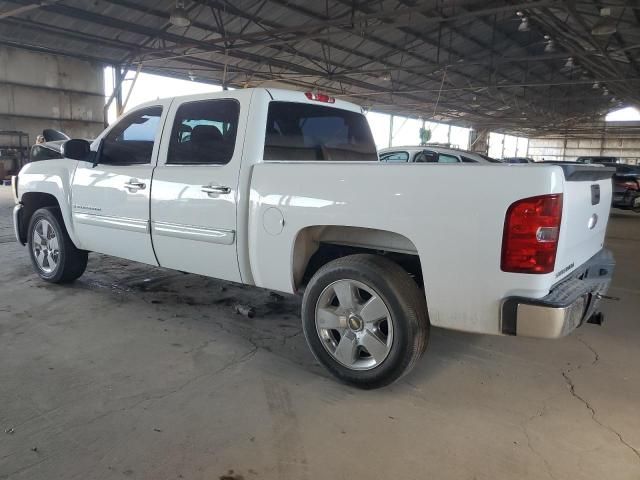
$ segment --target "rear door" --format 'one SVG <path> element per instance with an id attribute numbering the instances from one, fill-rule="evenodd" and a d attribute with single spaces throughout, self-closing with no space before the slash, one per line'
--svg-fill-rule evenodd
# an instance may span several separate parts
<path id="1" fill-rule="evenodd" d="M 133 111 L 121 119 L 103 135 L 97 166 L 87 162 L 79 162 L 73 178 L 72 195 L 73 222 L 82 249 L 98 252 L 150 264 L 157 265 L 150 238 L 149 217 L 149 207 L 152 173 L 156 163 L 163 123 L 171 100 L 166 100 Z"/>
<path id="2" fill-rule="evenodd" d="M 236 250 L 236 212 L 239 193 L 238 184 L 250 91 L 226 92 L 224 96 L 214 99 L 204 97 L 200 100 L 176 100 L 171 108 L 163 140 L 158 166 L 154 173 L 151 197 L 151 228 L 154 249 L 160 266 L 232 281 L 241 281 Z"/>

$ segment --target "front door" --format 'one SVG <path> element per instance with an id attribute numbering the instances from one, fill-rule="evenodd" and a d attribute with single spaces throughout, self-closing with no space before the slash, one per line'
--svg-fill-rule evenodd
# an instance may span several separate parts
<path id="1" fill-rule="evenodd" d="M 87 162 L 79 162 L 73 179 L 72 196 L 73 222 L 80 244 L 80 248 L 150 264 L 157 265 L 150 238 L 149 209 L 152 176 L 156 163 L 163 122 L 171 101 L 159 101 L 157 105 L 141 108 L 126 115 L 104 134 L 101 149 L 95 166 Z"/>
<path id="2" fill-rule="evenodd" d="M 236 208 L 238 197 L 238 182 L 242 153 L 242 142 L 245 122 L 240 121 L 241 114 L 247 116 L 238 99 L 248 98 L 249 92 L 225 92 L 225 96 L 215 99 L 176 101 L 172 106 L 165 130 L 158 165 L 154 173 L 151 197 L 151 222 L 153 245 L 159 264 L 165 267 L 232 281 L 241 281 L 236 250 Z"/>

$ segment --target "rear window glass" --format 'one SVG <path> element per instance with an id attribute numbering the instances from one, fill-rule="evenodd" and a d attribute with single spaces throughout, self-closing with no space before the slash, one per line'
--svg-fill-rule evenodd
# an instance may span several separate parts
<path id="1" fill-rule="evenodd" d="M 265 139 L 264 160 L 325 161 L 378 161 L 377 151 L 366 118 L 362 114 L 336 108 L 292 102 L 271 102 L 269 107 Z"/>

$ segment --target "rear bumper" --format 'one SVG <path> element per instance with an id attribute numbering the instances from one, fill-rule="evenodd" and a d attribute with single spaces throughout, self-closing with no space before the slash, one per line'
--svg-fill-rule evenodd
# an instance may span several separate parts
<path id="1" fill-rule="evenodd" d="M 537 299 L 533 299 L 525 297 L 508 297 L 503 300 L 501 312 L 501 328 L 503 334 L 544 338 L 557 338 L 562 337 L 570 333 L 591 317 L 595 313 L 600 296 L 605 294 L 610 284 L 615 264 L 613 256 L 609 250 L 603 249 L 583 265 L 570 277 L 555 285 L 547 296 Z"/>

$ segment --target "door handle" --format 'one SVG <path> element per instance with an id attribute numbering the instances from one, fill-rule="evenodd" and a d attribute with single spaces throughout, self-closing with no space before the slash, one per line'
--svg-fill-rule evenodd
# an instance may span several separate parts
<path id="1" fill-rule="evenodd" d="M 231 192 L 231 188 L 230 187 L 222 186 L 218 186 L 206 185 L 201 187 L 201 191 L 208 194 L 208 195 L 217 194 L 227 194 Z"/>
<path id="2" fill-rule="evenodd" d="M 136 179 L 132 179 L 130 180 L 124 184 L 124 187 L 131 192 L 134 191 L 140 190 L 144 190 L 146 188 L 146 184 Z"/>

